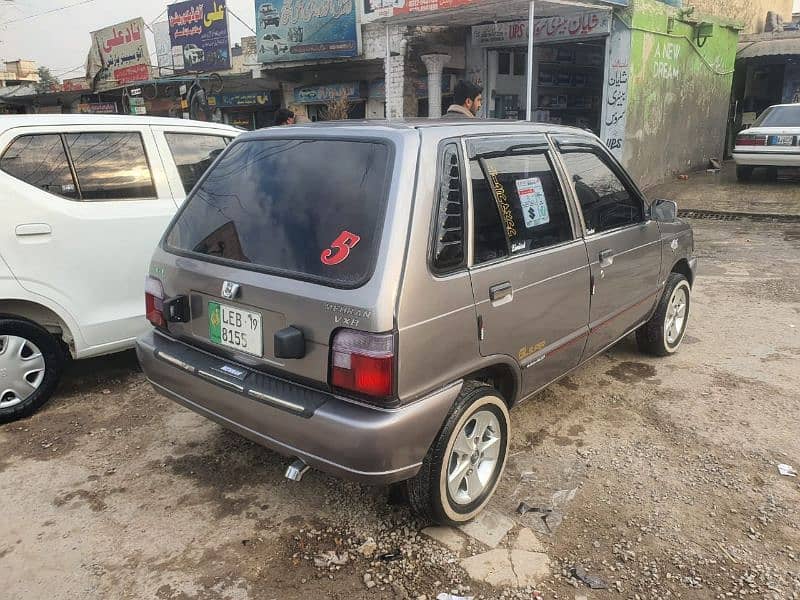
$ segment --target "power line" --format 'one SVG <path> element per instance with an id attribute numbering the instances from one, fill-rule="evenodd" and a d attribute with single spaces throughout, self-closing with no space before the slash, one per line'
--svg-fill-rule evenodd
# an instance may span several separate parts
<path id="1" fill-rule="evenodd" d="M 10 24 L 23 21 L 58 12 L 74 7 L 96 1 L 94 0 L 82 0 L 77 2 L 38 13 L 14 19 L 0 23 L 0 26 L 4 26 Z"/>
<path id="2" fill-rule="evenodd" d="M 228 7 L 228 13 L 234 17 L 236 19 L 249 30 L 254 34 L 256 34 L 256 31 L 231 10 Z"/>

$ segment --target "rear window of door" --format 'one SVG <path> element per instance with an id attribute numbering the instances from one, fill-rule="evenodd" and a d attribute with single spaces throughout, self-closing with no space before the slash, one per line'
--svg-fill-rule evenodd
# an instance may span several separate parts
<path id="1" fill-rule="evenodd" d="M 534 138 L 495 138 L 470 141 L 468 145 L 470 164 L 470 175 L 473 194 L 474 228 L 474 263 L 480 264 L 504 257 L 551 247 L 574 239 L 572 227 L 566 202 L 548 155 L 549 147 L 544 137 Z"/>
<path id="2" fill-rule="evenodd" d="M 646 219 L 643 202 L 621 179 L 611 168 L 606 157 L 601 156 L 599 149 L 594 150 L 589 147 L 580 147 L 576 148 L 562 147 L 561 152 L 567 171 L 572 179 L 588 233 L 599 233 L 641 223 Z"/>
<path id="3" fill-rule="evenodd" d="M 186 193 L 188 194 L 211 164 L 231 140 L 223 136 L 179 133 L 165 133 L 165 137 L 174 160 Z"/>
<path id="4" fill-rule="evenodd" d="M 156 192 L 141 134 L 134 132 L 92 132 L 90 133 L 69 133 L 64 136 L 77 177 L 82 199 L 88 201 L 156 198 Z"/>
<path id="5" fill-rule="evenodd" d="M 371 277 L 377 256 L 393 162 L 393 148 L 384 142 L 328 139 L 262 139 L 234 143 L 199 186 L 194 189 L 167 237 L 167 248 L 179 252 L 204 255 L 210 260 L 240 263 L 256 269 L 300 279 L 306 279 L 338 287 L 359 287 Z"/>
<path id="6" fill-rule="evenodd" d="M 61 136 L 56 134 L 51 135 L 43 134 L 41 135 L 26 135 L 16 138 L 3 154 L 0 160 L 0 169 L 12 176 L 42 190 L 71 199 L 78 199 L 78 194 L 62 141 Z"/>

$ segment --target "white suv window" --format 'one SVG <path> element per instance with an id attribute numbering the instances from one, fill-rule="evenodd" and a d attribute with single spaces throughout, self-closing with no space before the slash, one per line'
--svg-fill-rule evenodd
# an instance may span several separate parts
<path id="1" fill-rule="evenodd" d="M 231 138 L 215 135 L 211 135 L 176 133 L 166 133 L 165 137 L 173 157 L 186 193 L 189 193 L 208 168 L 229 142 Z"/>
<path id="2" fill-rule="evenodd" d="M 90 133 L 69 133 L 64 136 L 78 181 L 81 197 L 84 201 L 118 200 L 157 198 L 156 192 L 141 134 L 134 132 L 92 132 Z"/>
<path id="3" fill-rule="evenodd" d="M 0 160 L 0 169 L 12 176 L 40 189 L 71 199 L 78 199 L 78 194 L 62 142 L 61 137 L 55 133 L 50 135 L 26 135 L 16 138 L 5 152 Z"/>

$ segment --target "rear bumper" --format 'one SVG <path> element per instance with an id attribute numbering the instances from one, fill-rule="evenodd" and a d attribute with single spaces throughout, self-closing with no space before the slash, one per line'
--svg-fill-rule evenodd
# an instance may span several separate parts
<path id="1" fill-rule="evenodd" d="M 771 152 L 734 152 L 733 157 L 737 166 L 797 167 L 800 167 L 800 151 L 788 151 L 783 153 Z"/>
<path id="2" fill-rule="evenodd" d="M 329 394 L 246 369 L 152 331 L 138 338 L 136 345 L 138 358 L 148 379 L 159 393 L 237 433 L 281 454 L 302 459 L 311 467 L 345 478 L 371 484 L 387 484 L 411 478 L 416 474 L 462 387 L 461 382 L 445 388 L 407 406 L 391 410 L 384 410 L 350 402 Z M 235 380 L 209 372 L 204 366 L 215 362 L 220 365 L 231 365 L 246 374 Z M 251 396 L 259 392 L 260 400 Z"/>

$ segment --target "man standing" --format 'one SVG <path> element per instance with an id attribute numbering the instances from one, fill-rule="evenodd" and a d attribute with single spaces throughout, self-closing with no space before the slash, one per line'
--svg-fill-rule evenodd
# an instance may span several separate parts
<path id="1" fill-rule="evenodd" d="M 454 104 L 449 107 L 444 117 L 449 119 L 462 118 L 476 118 L 482 106 L 482 88 L 471 82 L 460 80 L 456 86 L 454 92 Z"/>

